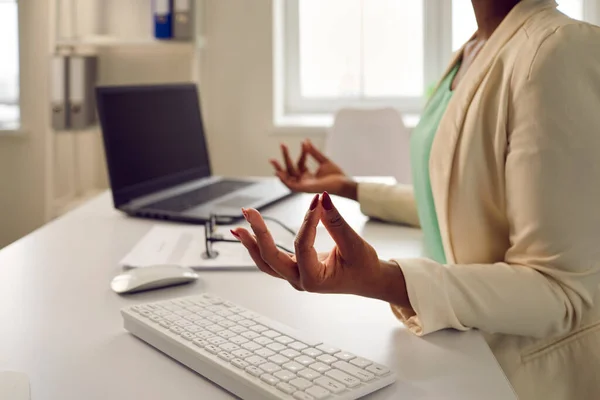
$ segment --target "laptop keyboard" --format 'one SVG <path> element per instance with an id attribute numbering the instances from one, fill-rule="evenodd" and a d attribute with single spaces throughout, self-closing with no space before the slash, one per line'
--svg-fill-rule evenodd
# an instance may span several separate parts
<path id="1" fill-rule="evenodd" d="M 173 212 L 182 212 L 186 210 L 211 201 L 237 190 L 239 190 L 254 184 L 253 182 L 224 180 L 169 198 L 145 206 L 141 209 L 148 210 L 157 210 Z"/>

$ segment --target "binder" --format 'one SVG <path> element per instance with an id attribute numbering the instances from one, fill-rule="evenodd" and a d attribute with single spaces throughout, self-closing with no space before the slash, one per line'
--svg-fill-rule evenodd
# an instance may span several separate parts
<path id="1" fill-rule="evenodd" d="M 76 55 L 69 57 L 69 74 L 68 93 L 70 127 L 72 129 L 84 129 L 95 123 L 96 119 L 96 111 L 94 91 L 95 90 L 97 75 L 97 58 L 94 56 L 80 56 Z"/>
<path id="2" fill-rule="evenodd" d="M 174 11 L 173 34 L 174 39 L 183 41 L 192 40 L 194 35 L 194 19 L 193 0 L 174 0 Z"/>
<path id="3" fill-rule="evenodd" d="M 67 99 L 68 99 L 68 72 L 69 65 L 67 56 L 56 55 L 51 58 L 51 109 L 52 129 L 59 131 L 69 129 L 69 107 Z"/>
<path id="4" fill-rule="evenodd" d="M 154 16 L 154 26 L 155 38 L 160 39 L 172 39 L 172 33 L 173 5 L 172 0 L 154 0 L 154 8 L 153 12 Z"/>

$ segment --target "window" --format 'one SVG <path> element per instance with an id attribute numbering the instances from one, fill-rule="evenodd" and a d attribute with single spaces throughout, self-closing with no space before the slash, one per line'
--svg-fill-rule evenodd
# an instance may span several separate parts
<path id="1" fill-rule="evenodd" d="M 0 129 L 14 129 L 18 127 L 20 118 L 19 101 L 19 62 L 18 39 L 18 23 L 17 0 L 0 0 L 0 42 L 0 52 L 1 56 L 0 69 Z"/>
<path id="2" fill-rule="evenodd" d="M 280 97 L 285 115 L 331 113 L 343 106 L 394 106 L 409 114 L 420 112 L 424 98 L 442 74 L 452 53 L 461 47 L 478 28 L 470 0 L 279 0 L 283 18 L 282 63 L 284 74 L 280 78 L 284 90 Z M 583 0 L 559 0 L 560 10 L 575 18 L 583 18 Z"/>

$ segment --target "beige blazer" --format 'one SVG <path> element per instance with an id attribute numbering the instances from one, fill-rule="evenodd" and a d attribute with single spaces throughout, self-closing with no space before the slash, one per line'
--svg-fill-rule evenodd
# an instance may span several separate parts
<path id="1" fill-rule="evenodd" d="M 414 312 L 393 306 L 396 315 L 418 336 L 446 328 L 481 330 L 520 399 L 600 399 L 600 28 L 570 19 L 557 11 L 554 0 L 522 0 L 509 14 L 484 47 L 455 92 L 436 135 L 430 159 L 430 176 L 435 205 L 448 264 L 442 265 L 428 259 L 395 259 L 403 271 Z M 364 214 L 390 221 L 418 225 L 418 218 L 411 188 L 404 186 L 393 187 L 366 183 L 359 186 L 358 198 Z"/>

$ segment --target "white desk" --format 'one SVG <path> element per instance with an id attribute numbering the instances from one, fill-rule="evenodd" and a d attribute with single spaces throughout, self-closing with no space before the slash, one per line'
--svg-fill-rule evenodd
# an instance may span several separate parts
<path id="1" fill-rule="evenodd" d="M 515 399 L 512 390 L 480 334 L 474 331 L 463 333 L 444 331 L 422 338 L 414 337 L 394 318 L 386 303 L 350 296 L 318 295 L 297 292 L 284 282 L 257 272 L 205 272 L 198 284 L 121 297 L 109 291 L 109 282 L 120 270 L 117 263 L 155 222 L 128 218 L 112 210 L 109 194 L 104 194 L 81 208 L 48 225 L 0 252 L 0 370 L 24 371 L 30 377 L 33 400 L 209 399 L 214 400 L 233 399 L 231 395 L 124 331 L 119 309 L 128 305 L 209 291 L 312 334 L 341 347 L 390 366 L 398 371 L 399 382 L 373 395 L 368 399 Z M 334 200 L 351 224 L 363 234 L 380 252 L 381 256 L 412 257 L 421 253 L 421 233 L 417 230 L 369 222 L 359 213 L 357 204 L 348 201 Z M 269 209 L 268 213 L 296 226 L 301 222 L 310 200 L 310 196 L 296 196 Z"/>

